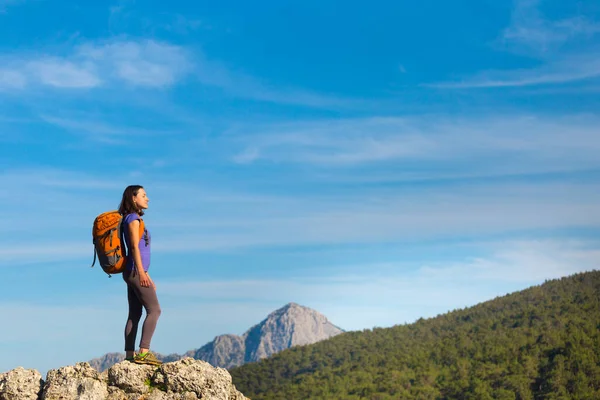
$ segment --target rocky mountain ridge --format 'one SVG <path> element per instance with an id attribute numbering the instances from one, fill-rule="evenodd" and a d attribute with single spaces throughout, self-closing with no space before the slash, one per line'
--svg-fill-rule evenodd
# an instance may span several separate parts
<path id="1" fill-rule="evenodd" d="M 74 366 L 68 366 L 49 370 L 45 382 L 38 371 L 19 367 L 8 372 L 0 374 L 0 399 L 5 400 L 152 400 L 248 400 L 234 386 L 230 375 L 225 369 L 213 367 L 204 361 L 185 358 L 178 361 L 164 364 L 158 367 L 136 364 L 126 361 L 118 363 L 100 374 L 87 363 L 78 363 Z"/>
<path id="2" fill-rule="evenodd" d="M 332 337 L 343 332 L 340 328 L 330 323 L 325 316 L 314 310 L 295 303 L 288 303 L 283 307 L 269 314 L 267 318 L 252 327 L 241 336 L 231 334 L 219 335 L 212 341 L 197 349 L 191 350 L 181 355 L 175 354 L 165 355 L 157 354 L 158 358 L 165 362 L 170 362 L 186 357 L 206 361 L 212 365 L 227 369 L 250 362 L 255 362 L 291 347 L 315 343 Z M 103 371 L 112 365 L 125 359 L 123 353 L 109 353 L 90 361 L 90 365 L 99 371 Z"/>

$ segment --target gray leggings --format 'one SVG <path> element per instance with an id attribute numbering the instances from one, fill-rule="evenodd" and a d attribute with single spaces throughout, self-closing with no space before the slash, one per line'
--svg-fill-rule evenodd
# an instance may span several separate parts
<path id="1" fill-rule="evenodd" d="M 147 314 L 143 324 L 140 344 L 140 348 L 149 349 L 152 337 L 154 333 L 158 319 L 161 313 L 161 310 L 154 287 L 141 287 L 140 282 L 139 275 L 136 270 L 131 271 L 127 270 L 123 272 L 123 279 L 127 284 L 127 293 L 129 308 L 129 312 L 127 322 L 125 328 L 125 351 L 134 351 L 138 325 L 142 315 L 142 307 L 145 308 Z"/>

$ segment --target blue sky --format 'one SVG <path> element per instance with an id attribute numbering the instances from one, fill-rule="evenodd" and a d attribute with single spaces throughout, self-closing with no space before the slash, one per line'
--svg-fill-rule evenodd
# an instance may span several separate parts
<path id="1" fill-rule="evenodd" d="M 157 284 L 163 311 L 152 345 L 160 353 L 182 352 L 201 346 L 218 334 L 243 332 L 272 311 L 292 301 L 317 309 L 345 330 L 391 326 L 461 308 L 558 277 L 598 268 L 600 253 L 600 3 L 593 1 L 388 1 L 218 2 L 154 1 L 88 2 L 33 0 L 0 0 L 0 243 L 0 319 L 0 372 L 20 366 L 44 371 L 122 349 L 126 308 L 125 287 L 120 277 L 109 279 L 98 269 L 92 269 L 91 223 L 97 214 L 117 207 L 125 185 L 143 184 L 151 201 L 145 220 L 153 235 L 152 275 Z"/>

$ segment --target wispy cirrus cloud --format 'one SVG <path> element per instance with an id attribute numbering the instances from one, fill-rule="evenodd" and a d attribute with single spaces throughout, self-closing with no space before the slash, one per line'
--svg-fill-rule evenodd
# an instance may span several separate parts
<path id="1" fill-rule="evenodd" d="M 167 131 L 130 125 L 120 125 L 108 123 L 96 117 L 78 115 L 75 117 L 65 117 L 50 115 L 41 115 L 40 118 L 47 123 L 60 128 L 75 135 L 78 135 L 95 142 L 111 145 L 122 145 L 133 138 L 148 137 L 163 135 L 167 133 L 172 133 L 172 131 Z"/>
<path id="2" fill-rule="evenodd" d="M 499 88 L 520 87 L 540 85 L 563 84 L 600 78 L 600 52 L 592 51 L 591 53 L 571 55 L 544 62 L 539 67 L 526 69 L 485 71 L 463 80 L 438 83 L 423 85 L 427 87 L 442 89 L 466 89 Z"/>
<path id="3" fill-rule="evenodd" d="M 419 166 L 425 163 L 428 170 L 445 166 L 460 174 L 470 167 L 469 162 L 478 163 L 480 173 L 496 173 L 502 170 L 507 173 L 563 169 L 594 168 L 600 167 L 596 154 L 600 146 L 597 127 L 600 123 L 597 117 L 589 115 L 559 117 L 526 115 L 485 116 L 469 118 L 456 118 L 432 115 L 421 117 L 393 117 L 299 122 L 234 130 L 225 138 L 229 148 L 239 149 L 233 156 L 233 161 L 243 164 L 262 162 L 285 164 L 310 164 L 325 167 L 349 167 L 361 165 L 391 163 L 397 166 L 403 165 L 415 172 L 419 172 Z M 490 161 L 512 159 L 510 164 Z"/>
<path id="4" fill-rule="evenodd" d="M 90 88 L 100 86 L 102 82 L 97 71 L 97 67 L 88 61 L 83 61 L 78 63 L 62 59 L 49 57 L 39 60 L 26 63 L 25 68 L 26 74 L 37 79 L 39 83 L 49 86 L 67 88 Z"/>
<path id="5" fill-rule="evenodd" d="M 159 87 L 170 86 L 176 83 L 178 79 L 185 75 L 190 70 L 190 61 L 185 50 L 181 47 L 152 40 L 145 40 L 141 41 L 117 41 L 99 45 L 89 44 L 81 46 L 78 50 L 79 56 L 91 60 L 101 66 L 113 76 L 119 79 L 134 85 L 153 87 Z"/>
<path id="6" fill-rule="evenodd" d="M 20 89 L 26 86 L 27 82 L 26 76 L 21 72 L 14 70 L 5 68 L 0 70 L 0 90 L 5 89 Z"/>
<path id="7" fill-rule="evenodd" d="M 87 43 L 77 46 L 69 53 L 62 56 L 50 55 L 36 56 L 24 54 L 2 57 L 5 67 L 0 72 L 0 88 L 9 89 L 21 89 L 38 86 L 71 89 L 90 89 L 122 82 L 134 86 L 158 88 L 172 86 L 186 75 L 190 66 L 190 60 L 185 50 L 178 46 L 152 40 L 111 40 L 113 41 Z"/>
<path id="8" fill-rule="evenodd" d="M 0 90 L 22 90 L 27 88 L 44 87 L 70 89 L 93 89 L 103 87 L 117 87 L 123 83 L 132 87 L 161 88 L 171 87 L 186 78 L 203 86 L 217 88 L 230 96 L 267 102 L 322 108 L 357 106 L 361 101 L 323 94 L 300 88 L 272 85 L 260 79 L 238 71 L 217 60 L 210 59 L 199 49 L 193 49 L 154 40 L 140 40 L 114 39 L 84 43 L 61 56 L 53 55 L 34 56 L 25 54 L 0 57 L 4 64 L 0 72 Z"/>
<path id="9" fill-rule="evenodd" d="M 513 11 L 510 25 L 501 33 L 500 42 L 512 49 L 520 51 L 525 51 L 529 54 L 533 53 L 542 57 L 547 54 L 558 49 L 563 45 L 571 40 L 579 38 L 589 38 L 600 31 L 600 23 L 590 19 L 584 15 L 578 15 L 554 21 L 544 18 L 540 10 L 541 0 L 517 0 Z"/>
<path id="10" fill-rule="evenodd" d="M 423 85 L 422 86 L 443 89 L 467 89 L 500 88 L 564 84 L 600 78 L 600 55 L 599 44 L 593 39 L 600 31 L 600 22 L 592 20 L 584 15 L 577 15 L 558 20 L 551 20 L 544 17 L 540 10 L 541 0 L 517 0 L 513 11 L 510 25 L 504 29 L 495 45 L 501 50 L 515 52 L 537 60 L 538 66 L 529 68 L 500 70 L 487 70 L 462 79 Z M 565 51 L 566 44 L 577 44 L 577 50 Z"/>

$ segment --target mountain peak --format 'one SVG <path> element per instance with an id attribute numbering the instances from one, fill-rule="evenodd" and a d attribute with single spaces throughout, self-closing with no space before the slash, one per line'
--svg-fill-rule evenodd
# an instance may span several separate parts
<path id="1" fill-rule="evenodd" d="M 282 307 L 274 311 L 267 316 L 267 319 L 272 316 L 278 316 L 291 312 L 310 312 L 319 313 L 315 310 L 311 309 L 307 307 L 294 302 L 289 302 L 291 303 L 288 303 Z"/>
<path id="2" fill-rule="evenodd" d="M 291 302 L 268 315 L 266 319 L 253 327 L 243 335 L 246 345 L 246 362 L 255 361 L 265 358 L 282 350 L 294 346 L 311 344 L 334 336 L 344 331 L 330 323 L 325 316 L 313 309 Z"/>

